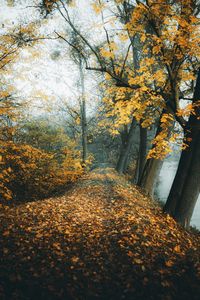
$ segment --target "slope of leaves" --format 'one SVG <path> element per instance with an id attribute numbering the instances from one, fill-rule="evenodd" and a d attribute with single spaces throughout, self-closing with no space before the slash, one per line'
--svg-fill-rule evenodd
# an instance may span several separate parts
<path id="1" fill-rule="evenodd" d="M 188 232 L 181 229 L 171 217 L 163 215 L 158 205 L 146 197 L 138 190 L 116 174 L 112 169 L 103 170 L 99 169 L 82 178 L 71 191 L 60 197 L 23 204 L 13 207 L 1 206 L 0 211 L 1 229 L 0 242 L 2 246 L 0 256 L 0 299 L 7 299 L 138 299 L 199 299 L 200 293 L 200 238 L 199 233 Z"/>
<path id="2" fill-rule="evenodd" d="M 59 163 L 55 153 L 49 153 L 33 147 L 29 145 L 17 144 L 11 141 L 7 141 L 1 144 L 2 146 L 0 149 L 0 203 L 5 203 L 9 200 L 23 200 L 40 199 L 51 195 L 66 185 L 75 181 L 82 173 L 82 169 L 79 152 L 72 144 L 60 150 L 60 158 L 61 162 Z"/>

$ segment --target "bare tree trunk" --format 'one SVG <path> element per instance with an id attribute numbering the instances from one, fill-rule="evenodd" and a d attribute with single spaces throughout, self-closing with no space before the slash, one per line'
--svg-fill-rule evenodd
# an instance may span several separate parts
<path id="1" fill-rule="evenodd" d="M 118 173 L 122 174 L 124 170 L 124 165 L 126 158 L 128 155 L 127 141 L 128 139 L 128 128 L 125 124 L 123 130 L 120 131 L 121 143 L 120 151 L 119 156 L 116 167 L 116 169 L 118 172 Z"/>
<path id="2" fill-rule="evenodd" d="M 136 184 L 138 183 L 139 173 L 139 150 L 138 150 L 136 162 L 134 175 L 132 181 L 135 185 Z"/>
<path id="3" fill-rule="evenodd" d="M 161 169 L 163 164 L 163 161 L 159 159 L 151 158 L 147 160 L 143 169 L 143 171 L 137 183 L 138 186 L 142 187 L 149 196 L 153 197 L 154 193 L 155 185 Z M 161 131 L 162 130 L 160 120 L 155 136 L 156 137 Z M 161 120 L 161 118 L 164 111 L 163 111 L 160 117 Z"/>
<path id="4" fill-rule="evenodd" d="M 83 70 L 82 62 L 81 61 L 79 66 L 80 68 L 81 90 L 81 101 L 80 105 L 81 117 L 81 122 L 82 140 L 82 163 L 83 167 L 85 167 L 87 158 L 87 123 L 86 108 L 85 89 L 84 71 Z"/>
<path id="5" fill-rule="evenodd" d="M 163 164 L 163 161 L 158 159 L 153 158 L 149 158 L 151 159 L 148 159 L 145 165 L 142 176 L 138 184 L 141 187 L 145 190 L 146 194 L 153 198 L 154 195 L 155 185 L 161 169 Z"/>
<path id="6" fill-rule="evenodd" d="M 119 173 L 123 173 L 127 167 L 127 163 L 129 158 L 129 153 L 133 142 L 133 138 L 135 131 L 136 120 L 133 118 L 129 129 L 127 134 L 126 132 L 126 134 L 122 136 L 122 145 L 119 157 L 117 164 L 116 169 Z"/>
<path id="7" fill-rule="evenodd" d="M 200 107 L 197 105 L 195 108 L 195 116 L 193 113 L 190 117 L 184 133 L 184 140 L 186 141 L 190 140 L 188 149 L 182 151 L 182 152 L 178 167 L 171 190 L 165 206 L 163 210 L 171 215 L 181 224 L 185 227 L 189 227 L 190 222 L 195 205 L 200 191 Z M 200 97 L 200 71 L 199 69 L 193 100 L 193 104 L 199 101 Z"/>
<path id="8" fill-rule="evenodd" d="M 140 123 L 140 145 L 139 149 L 138 166 L 138 175 L 137 182 L 139 182 L 144 170 L 145 162 L 146 164 L 147 148 L 147 128 L 143 128 Z"/>
<path id="9" fill-rule="evenodd" d="M 199 133 L 196 138 L 196 142 L 193 149 L 192 159 L 190 165 L 190 167 L 184 182 L 185 184 L 183 185 L 182 192 L 180 199 L 177 204 L 174 217 L 180 224 L 186 228 L 188 228 L 189 227 L 191 218 L 200 192 L 200 130 Z"/>
<path id="10" fill-rule="evenodd" d="M 130 162 L 131 148 L 131 147 L 133 143 L 131 144 L 130 144 L 128 156 L 127 154 L 124 164 L 124 169 L 123 173 L 126 173 L 128 167 Z"/>
<path id="11" fill-rule="evenodd" d="M 192 152 L 194 142 L 192 139 L 192 143 L 191 143 L 189 148 L 183 151 L 182 152 L 179 162 L 176 174 L 168 197 L 166 203 L 164 207 L 164 211 L 172 216 L 174 216 L 176 207 L 179 200 L 180 199 L 187 175 L 188 174 L 193 153 Z"/>

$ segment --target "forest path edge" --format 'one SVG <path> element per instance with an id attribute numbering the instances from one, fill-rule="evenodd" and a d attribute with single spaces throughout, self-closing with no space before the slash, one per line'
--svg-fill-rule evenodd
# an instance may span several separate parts
<path id="1" fill-rule="evenodd" d="M 66 297 L 73 299 L 130 299 L 134 295 L 136 300 L 146 298 L 153 299 L 186 299 L 190 294 L 190 299 L 198 299 L 200 294 L 199 282 L 200 274 L 199 262 L 200 258 L 200 239 L 199 235 L 181 229 L 171 217 L 164 215 L 158 204 L 142 194 L 137 188 L 126 181 L 125 177 L 120 176 L 110 167 L 96 169 L 86 175 L 69 191 L 65 195 L 19 205 L 15 207 L 1 207 L 0 216 L 2 224 L 1 229 L 2 254 L 0 275 L 2 283 L 0 291 L 3 299 L 35 299 L 39 297 L 44 300 L 48 294 L 49 299 L 62 299 Z M 193 291 L 191 296 L 191 287 Z"/>

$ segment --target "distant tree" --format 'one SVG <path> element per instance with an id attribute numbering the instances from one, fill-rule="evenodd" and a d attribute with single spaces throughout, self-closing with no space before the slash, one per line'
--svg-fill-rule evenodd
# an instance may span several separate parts
<path id="1" fill-rule="evenodd" d="M 64 130 L 65 129 L 60 126 L 53 124 L 49 124 L 48 120 L 42 119 L 33 119 L 32 121 L 22 122 L 24 123 L 18 125 L 17 131 L 15 135 L 15 140 L 17 143 L 26 144 L 30 145 L 36 148 L 43 150 L 47 152 L 59 152 L 63 147 L 67 146 L 68 142 L 68 138 L 64 131 Z"/>
<path id="2" fill-rule="evenodd" d="M 87 99 L 86 100 L 85 81 L 85 61 L 82 56 L 81 54 L 84 50 L 84 44 L 76 32 L 72 31 L 70 39 L 70 43 L 75 44 L 77 48 L 79 51 L 75 50 L 72 46 L 70 49 L 70 56 L 74 63 L 78 66 L 79 72 L 79 78 L 80 76 L 79 85 L 81 90 L 80 93 L 80 97 L 79 101 L 80 107 L 80 113 L 81 129 L 82 149 L 82 166 L 86 166 L 88 154 L 88 147 L 87 143 L 88 129 L 87 112 L 86 114 L 87 109 L 86 105 Z"/>

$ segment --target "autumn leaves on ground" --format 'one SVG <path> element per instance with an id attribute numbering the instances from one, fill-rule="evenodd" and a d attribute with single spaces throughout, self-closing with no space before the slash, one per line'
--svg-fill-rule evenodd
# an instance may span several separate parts
<path id="1" fill-rule="evenodd" d="M 180 228 L 173 219 L 163 214 L 158 204 L 144 196 L 140 191 L 108 167 L 107 169 L 97 169 L 86 175 L 69 191 L 60 196 L 34 202 L 30 202 L 11 207 L 0 206 L 1 232 L 0 299 L 18 299 L 22 300 L 29 299 L 152 299 L 199 299 L 200 293 L 200 264 L 199 233 L 188 232 Z"/>

